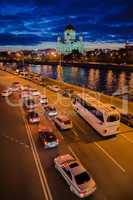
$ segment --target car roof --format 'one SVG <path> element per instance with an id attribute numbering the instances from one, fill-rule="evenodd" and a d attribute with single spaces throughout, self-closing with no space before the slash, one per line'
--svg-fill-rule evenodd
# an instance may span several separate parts
<path id="1" fill-rule="evenodd" d="M 49 126 L 39 126 L 38 131 L 39 132 L 47 132 L 52 133 L 53 131 L 53 129 Z"/>
<path id="2" fill-rule="evenodd" d="M 68 116 L 62 115 L 58 115 L 57 118 L 58 118 L 62 121 L 65 122 L 71 119 L 68 118 Z"/>

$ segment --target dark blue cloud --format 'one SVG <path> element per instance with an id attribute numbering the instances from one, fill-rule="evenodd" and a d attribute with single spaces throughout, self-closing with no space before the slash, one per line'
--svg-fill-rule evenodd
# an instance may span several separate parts
<path id="1" fill-rule="evenodd" d="M 123 42 L 126 40 L 133 41 L 132 35 L 133 31 L 133 14 L 132 10 L 133 6 L 133 0 L 101 0 L 103 1 L 95 0 L 88 0 L 84 1 L 78 0 L 51 0 L 47 1 L 41 0 L 1 0 L 0 13 L 0 45 L 32 45 L 39 44 L 44 41 L 55 41 L 58 34 L 63 33 L 65 25 L 70 21 L 75 27 L 77 31 L 77 36 L 82 31 L 86 41 L 108 42 Z"/>

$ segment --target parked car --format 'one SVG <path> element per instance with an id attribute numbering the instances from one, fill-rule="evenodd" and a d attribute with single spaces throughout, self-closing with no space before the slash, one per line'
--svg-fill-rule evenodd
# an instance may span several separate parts
<path id="1" fill-rule="evenodd" d="M 70 187 L 70 190 L 80 198 L 83 198 L 88 196 L 92 194 L 96 191 L 96 184 L 92 177 L 90 175 L 80 162 L 80 161 L 76 159 L 72 156 L 69 154 L 65 154 L 67 155 L 61 155 L 55 158 L 54 160 L 55 168 L 59 171 L 62 176 L 66 181 Z"/>
<path id="2" fill-rule="evenodd" d="M 53 148 L 58 146 L 59 145 L 59 141 L 55 134 L 54 134 L 52 129 L 49 127 L 41 127 L 43 128 L 39 128 L 39 141 L 43 147 L 47 149 L 49 148 Z"/>

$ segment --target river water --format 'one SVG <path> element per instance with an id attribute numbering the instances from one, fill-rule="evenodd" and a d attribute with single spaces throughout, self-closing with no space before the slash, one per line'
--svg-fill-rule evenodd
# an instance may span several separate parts
<path id="1" fill-rule="evenodd" d="M 86 87 L 96 91 L 102 92 L 106 94 L 113 95 L 111 94 L 117 95 L 115 94 L 121 93 L 119 94 L 128 93 L 133 94 L 133 72 L 129 71 L 125 71 L 111 70 L 104 68 L 106 69 L 97 69 L 92 67 L 86 68 L 67 66 L 62 66 L 62 77 L 61 77 L 64 82 L 70 83 L 82 86 L 82 87 Z M 57 66 L 47 65 L 41 65 L 43 66 L 36 65 L 32 65 L 32 71 L 35 72 L 39 73 L 44 76 L 55 79 L 58 79 Z"/>

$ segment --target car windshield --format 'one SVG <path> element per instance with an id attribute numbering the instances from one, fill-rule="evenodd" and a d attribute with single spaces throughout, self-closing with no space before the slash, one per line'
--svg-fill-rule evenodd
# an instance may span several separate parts
<path id="1" fill-rule="evenodd" d="M 52 142 L 56 140 L 56 136 L 51 134 L 47 134 L 46 137 L 47 142 Z"/>
<path id="2" fill-rule="evenodd" d="M 87 172 L 82 172 L 82 173 L 75 176 L 76 183 L 79 185 L 84 184 L 84 183 L 89 181 L 91 179 Z"/>
<path id="3" fill-rule="evenodd" d="M 109 117 L 108 115 L 107 122 L 114 122 L 119 120 L 119 115 L 110 115 Z"/>
<path id="4" fill-rule="evenodd" d="M 73 163 L 69 165 L 70 168 L 74 168 L 80 165 L 76 162 Z"/>
<path id="5" fill-rule="evenodd" d="M 28 100 L 27 103 L 28 105 L 33 104 L 35 104 L 34 100 Z"/>
<path id="6" fill-rule="evenodd" d="M 31 115 L 30 116 L 31 118 L 38 117 L 38 113 L 34 112 L 33 112 L 29 114 Z"/>
<path id="7" fill-rule="evenodd" d="M 49 107 L 49 110 L 51 111 L 55 111 L 57 110 L 53 107 Z"/>
<path id="8" fill-rule="evenodd" d="M 72 122 L 70 120 L 66 120 L 65 122 L 64 120 L 64 124 L 70 124 Z"/>

